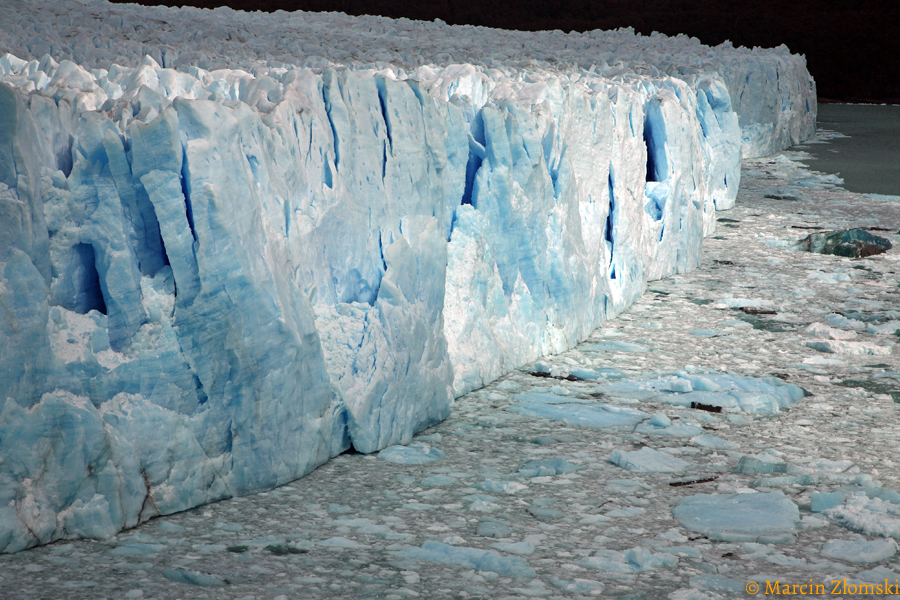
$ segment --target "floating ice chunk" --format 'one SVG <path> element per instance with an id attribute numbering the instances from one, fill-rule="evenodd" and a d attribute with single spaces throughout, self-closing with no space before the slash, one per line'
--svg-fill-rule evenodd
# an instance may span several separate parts
<path id="1" fill-rule="evenodd" d="M 683 528 L 706 535 L 712 540 L 737 542 L 786 543 L 793 541 L 800 518 L 797 506 L 780 491 L 766 493 L 744 494 L 701 494 L 682 499 L 672 510 L 673 515 Z"/>
<path id="2" fill-rule="evenodd" d="M 898 581 L 900 581 L 900 573 L 895 572 L 883 566 L 879 566 L 867 571 L 863 571 L 856 574 L 859 580 L 867 582 L 881 583 L 887 580 L 892 586 L 896 586 Z"/>
<path id="3" fill-rule="evenodd" d="M 477 499 L 472 501 L 467 510 L 474 512 L 490 513 L 499 510 L 500 506 L 496 503 L 488 500 Z"/>
<path id="4" fill-rule="evenodd" d="M 641 573 L 663 568 L 672 568 L 678 565 L 678 559 L 675 555 L 667 553 L 652 553 L 643 547 L 636 547 L 624 552 L 619 552 L 607 550 L 598 550 L 594 556 L 585 558 L 580 562 L 581 566 L 610 572 L 627 574 L 634 573 Z"/>
<path id="5" fill-rule="evenodd" d="M 641 507 L 626 507 L 624 508 L 611 510 L 605 514 L 606 517 L 611 518 L 632 518 L 644 514 L 648 511 Z"/>
<path id="6" fill-rule="evenodd" d="M 702 559 L 702 552 L 700 548 L 695 546 L 670 546 L 666 547 L 661 547 L 657 549 L 663 552 L 673 554 L 679 557 L 684 557 L 698 559 Z"/>
<path id="7" fill-rule="evenodd" d="M 564 579 L 555 576 L 550 579 L 550 584 L 568 593 L 595 595 L 600 595 L 603 591 L 604 587 L 603 583 L 591 580 L 577 578 L 572 580 Z"/>
<path id="8" fill-rule="evenodd" d="M 478 523 L 476 531 L 477 535 L 482 537 L 503 538 L 508 537 L 512 532 L 511 528 L 504 524 L 494 520 L 483 520 Z"/>
<path id="9" fill-rule="evenodd" d="M 528 486 L 517 482 L 509 481 L 502 481 L 486 480 L 475 485 L 475 488 L 488 492 L 511 494 L 515 494 L 520 491 L 528 489 Z"/>
<path id="10" fill-rule="evenodd" d="M 633 430 L 637 433 L 643 433 L 675 437 L 691 437 L 700 434 L 704 431 L 701 425 L 682 419 L 666 427 L 654 427 L 649 422 L 641 423 Z"/>
<path id="11" fill-rule="evenodd" d="M 580 379 L 587 380 L 595 380 L 599 379 L 614 380 L 626 377 L 625 373 L 618 369 L 612 368 L 590 369 L 578 367 L 573 367 L 568 369 L 570 374 Z"/>
<path id="12" fill-rule="evenodd" d="M 533 553 L 535 549 L 534 543 L 530 541 L 521 541 L 523 542 L 510 543 L 502 542 L 493 544 L 492 547 L 507 553 L 521 555 L 528 555 Z"/>
<path id="13" fill-rule="evenodd" d="M 114 556 L 133 556 L 158 553 L 166 548 L 166 545 L 162 544 L 134 543 L 129 543 L 118 547 L 117 547 L 110 551 L 110 554 Z"/>
<path id="14" fill-rule="evenodd" d="M 837 354 L 886 356 L 891 354 L 891 348 L 882 346 L 869 342 L 857 342 L 838 340 L 810 340 L 803 342 L 805 346 L 821 352 Z"/>
<path id="15" fill-rule="evenodd" d="M 601 384 L 599 390 L 607 394 L 644 401 L 648 400 L 686 407 L 701 405 L 739 410 L 748 413 L 774 414 L 806 396 L 803 389 L 776 378 L 755 378 L 726 374 L 692 375 L 685 373 L 677 376 L 632 378 Z"/>
<path id="16" fill-rule="evenodd" d="M 713 337 L 724 333 L 720 330 L 712 329 L 691 329 L 688 333 L 693 336 L 705 338 Z"/>
<path id="17" fill-rule="evenodd" d="M 165 578 L 175 582 L 208 587 L 221 587 L 227 584 L 226 580 L 221 577 L 197 571 L 185 569 L 166 568 L 161 572 Z"/>
<path id="18" fill-rule="evenodd" d="M 637 472 L 650 472 L 673 473 L 681 472 L 693 466 L 693 463 L 644 446 L 640 450 L 631 452 L 618 450 L 614 450 L 611 455 L 609 461 L 625 469 Z"/>
<path id="19" fill-rule="evenodd" d="M 518 402 L 507 410 L 527 416 L 555 419 L 571 425 L 599 429 L 622 429 L 631 431 L 640 422 L 650 418 L 649 414 L 627 407 L 572 398 L 567 398 L 551 394 L 526 393 L 514 395 Z"/>
<path id="20" fill-rule="evenodd" d="M 760 308 L 765 304 L 764 301 L 756 299 L 738 298 L 724 298 L 717 301 L 712 307 L 718 309 L 741 308 Z"/>
<path id="21" fill-rule="evenodd" d="M 318 545 L 331 549 L 362 549 L 370 547 L 368 546 L 344 537 L 337 536 L 324 540 L 318 542 Z"/>
<path id="22" fill-rule="evenodd" d="M 863 539 L 857 540 L 833 540 L 827 540 L 822 549 L 821 554 L 826 557 L 853 563 L 870 563 L 883 561 L 893 556 L 898 551 L 897 543 L 893 539 L 867 540 Z"/>
<path id="23" fill-rule="evenodd" d="M 822 514 L 832 521 L 847 528 L 867 535 L 889 537 L 900 540 L 900 506 L 883 500 L 879 498 L 869 498 L 861 493 L 847 498 L 844 504 L 824 510 Z"/>
<path id="24" fill-rule="evenodd" d="M 789 475 L 773 477 L 767 477 L 756 479 L 749 484 L 750 488 L 767 487 L 775 487 L 795 485 L 802 485 L 807 486 L 817 484 L 821 479 L 815 474 L 806 474 L 804 475 Z"/>
<path id="25" fill-rule="evenodd" d="M 672 423 L 671 419 L 664 413 L 655 413 L 648 422 L 651 425 L 662 428 L 670 426 Z"/>
<path id="26" fill-rule="evenodd" d="M 838 359 L 830 358 L 819 356 L 811 356 L 803 359 L 803 364 L 806 365 L 840 366 L 847 364 L 846 361 Z"/>
<path id="27" fill-rule="evenodd" d="M 692 588 L 683 588 L 670 593 L 667 597 L 668 600 L 721 600 L 722 596 L 709 591 L 702 591 Z"/>
<path id="28" fill-rule="evenodd" d="M 741 446 L 738 443 L 720 438 L 711 434 L 700 434 L 691 439 L 692 444 L 700 447 L 713 449 L 716 450 L 736 450 Z"/>
<path id="29" fill-rule="evenodd" d="M 827 324 L 837 327 L 842 327 L 850 329 L 859 330 L 865 329 L 867 325 L 863 322 L 858 320 L 848 318 L 842 315 L 835 313 L 831 313 L 824 318 Z"/>
<path id="30" fill-rule="evenodd" d="M 442 474 L 438 474 L 426 478 L 421 481 L 421 487 L 449 487 L 457 485 L 459 481 L 457 478 Z"/>
<path id="31" fill-rule="evenodd" d="M 868 333 L 883 335 L 892 335 L 897 334 L 900 329 L 900 321 L 893 320 L 877 325 L 869 324 L 867 328 Z"/>
<path id="32" fill-rule="evenodd" d="M 819 271 L 815 271 L 808 274 L 806 278 L 830 283 L 847 282 L 852 280 L 848 273 L 838 272 L 827 273 Z"/>
<path id="33" fill-rule="evenodd" d="M 811 497 L 810 510 L 813 512 L 821 512 L 841 505 L 846 499 L 848 495 L 847 491 L 838 490 L 833 492 L 812 492 Z"/>
<path id="34" fill-rule="evenodd" d="M 850 340 L 856 338 L 857 336 L 856 332 L 839 329 L 837 329 L 821 323 L 815 322 L 806 327 L 805 331 L 814 337 L 822 339 L 845 340 Z"/>
<path id="35" fill-rule="evenodd" d="M 399 464 L 411 464 L 416 465 L 432 463 L 442 459 L 445 455 L 442 451 L 424 444 L 414 442 L 407 446 L 393 446 L 386 448 L 378 453 L 378 458 L 382 460 Z"/>
<path id="36" fill-rule="evenodd" d="M 583 517 L 579 520 L 579 524 L 588 525 L 607 522 L 611 520 L 609 516 L 598 514 L 592 515 L 587 515 Z"/>
<path id="37" fill-rule="evenodd" d="M 618 352 L 641 353 L 651 352 L 651 349 L 640 345 L 625 342 L 609 341 L 605 341 L 584 345 L 579 348 L 584 352 Z"/>
<path id="38" fill-rule="evenodd" d="M 527 577 L 533 577 L 535 572 L 524 559 L 517 557 L 502 557 L 494 552 L 467 547 L 453 546 L 434 541 L 427 541 L 420 547 L 415 547 L 390 553 L 400 558 L 419 560 L 457 566 L 469 569 L 494 572 L 502 576 Z"/>
<path id="39" fill-rule="evenodd" d="M 776 457 L 768 454 L 761 454 L 759 455 L 745 455 L 740 458 L 736 471 L 737 473 L 748 474 L 760 474 L 787 473 L 788 465 Z"/>
<path id="40" fill-rule="evenodd" d="M 728 597 L 736 597 L 745 593 L 748 580 L 740 581 L 727 578 L 718 575 L 708 574 L 701 574 L 690 578 L 689 584 L 695 588 L 711 591 L 724 592 L 733 595 Z M 755 578 L 749 581 L 762 581 Z"/>
<path id="41" fill-rule="evenodd" d="M 604 488 L 609 492 L 615 494 L 632 494 L 650 489 L 650 486 L 636 479 L 615 479 L 609 481 Z"/>
<path id="42" fill-rule="evenodd" d="M 553 458 L 555 459 L 533 460 L 527 462 L 519 468 L 519 474 L 525 477 L 546 476 L 551 476 L 576 472 L 587 467 L 572 463 L 562 458 Z"/>

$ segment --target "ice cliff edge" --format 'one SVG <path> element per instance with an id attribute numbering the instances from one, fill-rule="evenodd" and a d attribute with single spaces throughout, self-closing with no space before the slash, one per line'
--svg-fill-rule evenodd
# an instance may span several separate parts
<path id="1" fill-rule="evenodd" d="M 414 433 L 447 417 L 454 398 L 546 353 L 566 350 L 634 301 L 652 280 L 696 267 L 703 235 L 714 229 L 714 211 L 734 204 L 742 154 L 768 153 L 813 134 L 815 93 L 801 60 L 782 49 L 767 51 L 703 47 L 691 39 L 613 32 L 528 34 L 338 15 L 275 15 L 133 7 L 97 2 L 68 5 L 3 2 L 0 55 L 0 382 L 5 395 L 0 414 L 0 550 L 9 552 L 67 537 L 104 537 L 152 517 L 292 481 L 352 445 L 365 453 L 410 440 Z M 314 32 L 336 32 L 325 43 Z"/>

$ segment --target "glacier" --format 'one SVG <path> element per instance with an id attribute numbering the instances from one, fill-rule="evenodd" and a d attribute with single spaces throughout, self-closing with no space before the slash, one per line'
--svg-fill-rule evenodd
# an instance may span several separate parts
<path id="1" fill-rule="evenodd" d="M 285 484 L 351 447 L 365 454 L 410 442 L 413 434 L 448 417 L 454 399 L 542 356 L 570 348 L 640 297 L 648 282 L 690 270 L 699 264 L 702 238 L 715 230 L 715 211 L 732 207 L 740 180 L 740 158 L 762 156 L 812 137 L 815 129 L 815 87 L 802 58 L 787 51 L 704 46 L 690 37 L 638 36 L 631 31 L 527 33 L 325 13 L 261 13 L 116 5 L 100 0 L 68 2 L 0 0 L 0 379 L 5 391 L 0 417 L 0 551 L 11 552 L 65 538 L 103 538 L 156 516 Z"/>

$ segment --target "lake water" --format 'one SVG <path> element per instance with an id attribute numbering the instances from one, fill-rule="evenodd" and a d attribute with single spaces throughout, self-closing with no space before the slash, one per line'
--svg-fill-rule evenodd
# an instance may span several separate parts
<path id="1" fill-rule="evenodd" d="M 900 106 L 885 105 L 819 104 L 817 123 L 818 129 L 835 131 L 850 137 L 833 138 L 825 143 L 803 144 L 795 148 L 811 154 L 813 158 L 803 162 L 816 171 L 838 174 L 845 181 L 843 188 L 856 193 L 870 193 L 900 196 Z"/>

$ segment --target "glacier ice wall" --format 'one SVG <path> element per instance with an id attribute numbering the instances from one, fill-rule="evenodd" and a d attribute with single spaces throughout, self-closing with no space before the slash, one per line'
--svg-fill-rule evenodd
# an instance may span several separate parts
<path id="1" fill-rule="evenodd" d="M 61 4 L 0 2 L 0 363 L 5 396 L 0 413 L 0 550 L 8 552 L 63 538 L 105 537 L 146 519 L 294 480 L 352 445 L 363 453 L 410 441 L 414 433 L 447 417 L 454 398 L 544 354 L 568 349 L 635 300 L 651 281 L 698 265 L 702 236 L 713 231 L 715 210 L 732 207 L 739 182 L 740 154 L 764 153 L 811 134 L 810 80 L 801 60 L 782 49 L 767 51 L 704 47 L 689 38 L 639 37 L 627 31 L 529 34 L 341 15 L 263 14 L 136 7 L 96 2 Z"/>

